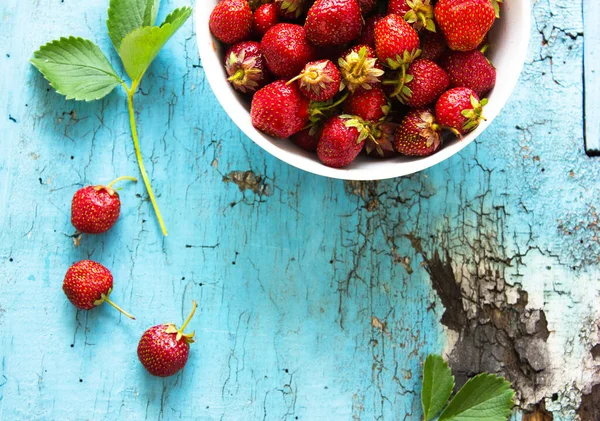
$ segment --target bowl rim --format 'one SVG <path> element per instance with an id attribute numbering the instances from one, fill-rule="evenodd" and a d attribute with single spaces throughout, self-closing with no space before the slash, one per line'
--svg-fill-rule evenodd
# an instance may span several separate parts
<path id="1" fill-rule="evenodd" d="M 330 168 L 320 163 L 315 165 L 314 154 L 299 149 L 292 152 L 276 145 L 276 142 L 287 140 L 279 139 L 275 142 L 270 141 L 268 136 L 260 132 L 251 125 L 248 111 L 239 100 L 230 100 L 235 97 L 233 88 L 216 68 L 223 68 L 221 60 L 218 56 L 216 45 L 217 41 L 212 35 L 208 27 L 208 15 L 202 12 L 202 7 L 195 6 L 195 26 L 198 49 L 203 71 L 216 98 L 229 117 L 244 134 L 260 147 L 278 159 L 301 170 L 314 174 L 335 179 L 360 181 L 389 179 L 408 175 L 425 170 L 453 156 L 472 143 L 492 122 L 498 116 L 514 90 L 525 63 L 530 39 L 531 21 L 531 6 L 529 0 L 518 0 L 525 34 L 516 53 L 512 55 L 515 66 L 509 77 L 505 78 L 502 92 L 498 92 L 486 107 L 487 120 L 482 122 L 476 130 L 464 136 L 464 138 L 428 157 L 413 159 L 394 166 L 384 166 L 375 170 L 371 168 L 353 168 L 352 165 L 344 168 Z M 227 97 L 218 93 L 226 88 L 232 92 Z"/>

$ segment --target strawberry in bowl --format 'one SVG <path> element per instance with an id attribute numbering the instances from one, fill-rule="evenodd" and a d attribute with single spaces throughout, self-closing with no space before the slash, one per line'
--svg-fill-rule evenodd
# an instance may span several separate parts
<path id="1" fill-rule="evenodd" d="M 514 88 L 525 58 L 530 25 L 529 0 L 501 0 L 399 0 L 377 1 L 341 0 L 287 1 L 208 0 L 197 6 L 196 14 L 198 43 L 203 68 L 218 100 L 239 128 L 261 147 L 287 163 L 313 173 L 335 178 L 358 180 L 384 179 L 414 173 L 447 159 L 473 141 L 499 113 Z M 236 54 L 238 71 L 227 65 L 229 51 L 240 43 L 251 43 L 254 56 L 243 64 Z M 252 88 L 240 87 L 240 81 L 251 82 Z M 243 65 L 251 70 L 247 77 Z"/>

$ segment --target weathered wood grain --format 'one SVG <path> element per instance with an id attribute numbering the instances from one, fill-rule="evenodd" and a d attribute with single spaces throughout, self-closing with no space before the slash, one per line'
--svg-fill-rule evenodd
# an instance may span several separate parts
<path id="1" fill-rule="evenodd" d="M 598 209 L 600 162 L 585 155 L 583 136 L 583 28 L 581 3 L 562 0 L 534 1 L 535 23 L 529 57 L 518 87 L 501 116 L 477 142 L 457 156 L 421 174 L 378 183 L 343 183 L 306 174 L 273 159 L 245 138 L 222 111 L 205 80 L 190 23 L 166 47 L 148 73 L 137 101 L 141 143 L 170 234 L 162 239 L 141 183 L 122 189 L 123 215 L 112 233 L 84 239 L 80 248 L 72 248 L 68 202 L 79 185 L 109 181 L 117 175 L 137 174 L 123 94 L 117 91 L 98 103 L 65 102 L 26 61 L 38 45 L 64 34 L 91 37 L 115 60 L 104 26 L 106 1 L 6 1 L 1 4 L 0 58 L 2 103 L 0 113 L 0 420 L 160 419 L 209 420 L 418 420 L 421 412 L 419 400 L 421 362 L 427 353 L 446 351 L 460 379 L 478 370 L 500 371 L 516 383 L 522 408 L 547 408 L 557 420 L 593 419 L 593 402 L 599 401 L 599 328 Z M 167 380 L 151 378 L 137 362 L 135 350 L 142 330 L 156 323 L 182 320 L 194 298 L 201 306 L 191 327 L 199 335 L 184 373 Z M 88 257 L 107 265 L 115 275 L 114 298 L 138 316 L 134 323 L 105 308 L 78 313 L 66 300 L 59 287 L 70 263 Z M 163 1 L 162 15 L 183 1 Z"/>

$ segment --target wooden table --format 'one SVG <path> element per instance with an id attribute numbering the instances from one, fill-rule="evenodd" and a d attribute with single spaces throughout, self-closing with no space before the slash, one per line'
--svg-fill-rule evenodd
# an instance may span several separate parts
<path id="1" fill-rule="evenodd" d="M 4 0 L 0 6 L 0 94 L 0 420 L 418 420 L 421 412 L 419 399 L 421 363 L 429 352 L 446 352 L 459 379 L 484 370 L 501 373 L 514 382 L 522 408 L 549 412 L 558 420 L 600 420 L 600 373 L 600 312 L 599 225 L 600 162 L 584 153 L 583 26 L 581 1 L 535 0 L 530 52 L 519 85 L 502 114 L 478 141 L 453 158 L 423 173 L 384 182 L 341 182 L 307 174 L 275 160 L 248 140 L 222 111 L 206 81 L 198 54 L 191 20 L 154 62 L 137 98 L 139 128 L 144 156 L 171 235 L 162 238 L 142 184 L 124 186 L 122 215 L 114 230 L 104 235 L 84 238 L 79 249 L 71 245 L 70 197 L 80 186 L 107 182 L 119 175 L 138 175 L 128 124 L 125 95 L 117 91 L 98 103 L 74 103 L 57 95 L 27 61 L 38 46 L 62 35 L 79 35 L 96 41 L 118 63 L 105 30 L 107 1 Z M 150 326 L 167 321 L 182 322 L 194 298 L 201 306 L 191 326 L 198 335 L 187 368 L 179 375 L 164 380 L 149 376 L 137 361 L 136 348 L 141 333 Z M 61 291 L 61 281 L 70 263 L 89 257 L 109 267 L 116 277 L 113 298 L 138 317 L 133 323 L 107 306 L 88 312 L 74 310 Z M 186 1 L 164 1 L 161 14 Z"/>

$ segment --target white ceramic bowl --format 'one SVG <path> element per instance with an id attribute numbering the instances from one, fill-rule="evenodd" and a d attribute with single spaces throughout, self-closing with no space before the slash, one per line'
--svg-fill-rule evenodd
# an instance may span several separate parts
<path id="1" fill-rule="evenodd" d="M 302 150 L 289 140 L 275 139 L 258 131 L 252 126 L 249 112 L 250 102 L 237 93 L 227 81 L 223 63 L 223 48 L 210 32 L 208 25 L 210 13 L 219 0 L 203 0 L 196 3 L 195 18 L 198 47 L 203 68 L 216 97 L 235 124 L 251 139 L 262 148 L 281 160 L 296 167 L 312 173 L 333 178 L 352 180 L 376 180 L 397 177 L 417 172 L 432 166 L 452 156 L 468 145 L 488 127 L 508 100 L 517 82 L 525 60 L 529 41 L 531 20 L 530 15 L 530 0 L 505 0 L 501 12 L 502 16 L 494 25 L 490 34 L 491 47 L 489 56 L 497 70 L 497 82 L 495 88 L 488 94 L 489 102 L 484 109 L 484 114 L 487 119 L 473 132 L 465 136 L 462 142 L 456 139 L 446 142 L 443 148 L 434 155 L 423 158 L 400 157 L 388 159 L 373 159 L 361 155 L 350 165 L 341 169 L 329 168 L 321 163 L 315 154 Z"/>

